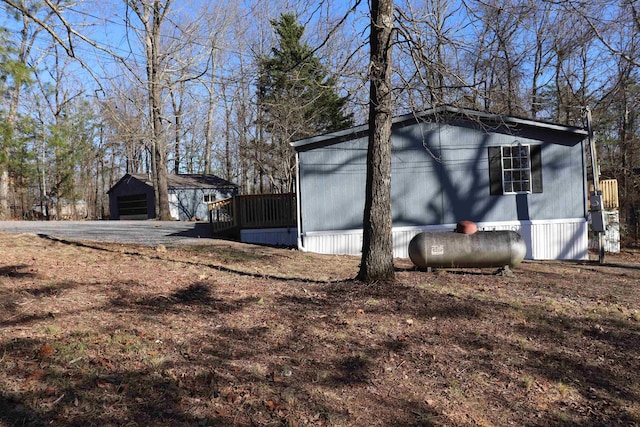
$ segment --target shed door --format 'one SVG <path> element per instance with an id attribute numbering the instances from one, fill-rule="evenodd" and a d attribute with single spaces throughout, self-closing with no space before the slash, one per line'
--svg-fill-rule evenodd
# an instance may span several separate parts
<path id="1" fill-rule="evenodd" d="M 119 217 L 121 220 L 132 219 L 148 219 L 147 204 L 147 199 L 146 194 L 137 194 L 139 195 L 119 196 L 118 199 Z"/>

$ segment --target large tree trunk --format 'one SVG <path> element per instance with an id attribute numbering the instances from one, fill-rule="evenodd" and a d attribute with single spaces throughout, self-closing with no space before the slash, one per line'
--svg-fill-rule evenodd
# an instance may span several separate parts
<path id="1" fill-rule="evenodd" d="M 152 132 L 152 143 L 154 154 L 152 160 L 154 164 L 154 183 L 157 190 L 157 208 L 156 217 L 160 220 L 171 220 L 168 198 L 167 171 L 165 147 L 163 143 L 161 86 L 159 73 L 160 61 L 159 45 L 160 41 L 160 26 L 171 1 L 167 0 L 163 6 L 159 0 L 153 0 L 153 13 L 151 17 L 151 27 L 146 29 L 147 43 L 147 71 L 149 90 L 149 103 Z"/>
<path id="2" fill-rule="evenodd" d="M 162 92 L 160 66 L 160 32 L 162 23 L 171 4 L 171 0 L 167 0 L 163 3 L 159 0 L 127 0 L 127 4 L 134 10 L 144 27 L 146 59 L 147 85 L 149 109 L 149 119 L 151 127 L 150 143 L 152 152 L 151 156 L 156 212 L 156 218 L 162 220 L 171 220 L 168 198 L 166 148 L 163 142 L 162 115 Z"/>
<path id="3" fill-rule="evenodd" d="M 371 13 L 370 62 L 369 138 L 368 143 L 366 189 L 363 228 L 363 250 L 358 279 L 366 282 L 383 281 L 393 281 L 395 277 L 393 259 L 391 204 L 391 130 L 393 109 L 392 104 L 392 90 L 391 86 L 392 60 L 393 0 L 372 0 Z"/>

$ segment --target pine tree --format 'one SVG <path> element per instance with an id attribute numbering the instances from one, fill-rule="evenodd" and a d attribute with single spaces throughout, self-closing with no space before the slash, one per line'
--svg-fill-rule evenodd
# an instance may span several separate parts
<path id="1" fill-rule="evenodd" d="M 259 58 L 259 68 L 258 97 L 260 112 L 259 125 L 270 135 L 269 143 L 262 142 L 265 154 L 264 163 L 260 166 L 270 179 L 272 186 L 283 191 L 289 191 L 292 185 L 295 167 L 290 142 L 319 134 L 343 129 L 352 125 L 352 115 L 345 112 L 347 97 L 340 96 L 337 91 L 337 79 L 329 74 L 327 69 L 315 55 L 313 50 L 302 39 L 305 30 L 293 14 L 282 14 L 279 20 L 271 20 L 277 37 L 277 46 L 273 48 L 270 56 Z"/>
<path id="2" fill-rule="evenodd" d="M 9 172 L 13 155 L 16 150 L 20 150 L 19 142 L 15 134 L 15 129 L 18 118 L 18 104 L 22 86 L 29 83 L 32 70 L 27 66 L 24 58 L 16 59 L 17 53 L 14 48 L 12 42 L 8 39 L 6 30 L 0 27 L 0 98 L 2 102 L 0 106 L 0 219 L 7 219 L 10 215 L 9 203 L 10 181 Z"/>

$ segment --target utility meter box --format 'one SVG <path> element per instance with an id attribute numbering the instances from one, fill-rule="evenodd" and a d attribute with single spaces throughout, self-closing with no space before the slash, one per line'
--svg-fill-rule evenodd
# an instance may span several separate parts
<path id="1" fill-rule="evenodd" d="M 589 198 L 590 202 L 590 210 L 591 212 L 602 211 L 603 209 L 603 200 L 602 193 L 600 192 L 592 191 Z"/>
<path id="2" fill-rule="evenodd" d="M 591 227 L 594 232 L 605 232 L 606 230 L 606 225 L 605 221 L 604 212 L 602 211 L 591 211 Z"/>
<path id="3" fill-rule="evenodd" d="M 606 232 L 606 226 L 604 214 L 603 210 L 603 198 L 601 192 L 592 191 L 590 194 L 590 203 L 591 223 L 591 227 L 594 232 Z"/>

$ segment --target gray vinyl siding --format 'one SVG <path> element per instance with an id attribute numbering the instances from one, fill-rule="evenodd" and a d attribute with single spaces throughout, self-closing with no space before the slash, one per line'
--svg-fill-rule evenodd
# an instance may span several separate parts
<path id="1" fill-rule="evenodd" d="M 218 200 L 232 197 L 238 192 L 234 189 L 225 188 L 217 189 L 170 189 L 169 193 L 175 197 L 170 199 L 170 205 L 179 214 L 177 219 L 182 221 L 194 219 L 201 221 L 208 219 L 208 205 L 204 201 L 204 194 L 212 195 L 214 200 Z"/>
<path id="2" fill-rule="evenodd" d="M 320 148 L 300 153 L 300 191 L 301 197 L 303 229 L 310 231 L 344 230 L 362 228 L 362 223 L 366 174 L 366 138 L 362 138 L 335 145 Z"/>
<path id="3" fill-rule="evenodd" d="M 394 146 L 392 152 L 392 207 L 394 226 L 405 226 L 422 225 L 432 223 L 439 223 L 443 215 L 442 204 L 442 198 L 444 187 L 441 179 L 443 166 L 440 161 L 443 151 L 441 145 L 440 134 L 430 131 L 431 126 L 426 124 L 421 127 L 416 125 L 403 127 L 395 129 L 393 142 Z"/>
<path id="4" fill-rule="evenodd" d="M 430 123 L 394 126 L 392 158 L 392 206 L 394 227 L 451 224 L 465 219 L 479 222 L 586 218 L 585 196 L 586 192 L 585 161 L 583 136 L 531 128 L 514 130 L 480 128 L 476 123 L 460 122 L 449 125 Z M 366 170 L 366 151 L 367 141 L 366 136 L 354 140 L 316 147 L 299 153 L 302 232 L 357 229 L 362 227 Z M 489 189 L 488 147 L 517 143 L 541 146 L 543 193 L 491 196 Z"/>

